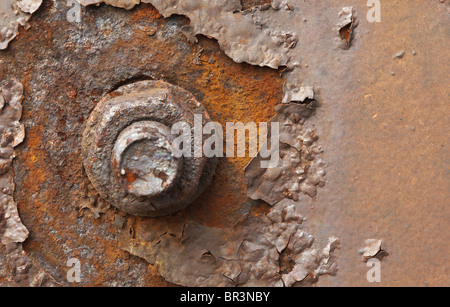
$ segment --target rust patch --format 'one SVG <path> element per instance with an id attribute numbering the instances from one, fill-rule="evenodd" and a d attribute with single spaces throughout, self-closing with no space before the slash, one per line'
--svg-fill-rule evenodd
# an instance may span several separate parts
<path id="1" fill-rule="evenodd" d="M 347 49 L 351 47 L 352 41 L 354 37 L 354 29 L 356 28 L 357 24 L 354 14 L 354 11 L 353 7 L 344 7 L 339 13 L 339 18 L 342 20 L 338 24 L 338 32 L 341 42 L 338 43 L 338 46 L 342 49 Z"/>
<path id="2" fill-rule="evenodd" d="M 233 62 L 219 48 L 216 42 L 200 36 L 199 44 L 203 49 L 201 66 L 193 64 L 195 49 L 187 43 L 179 29 L 188 21 L 180 17 L 148 19 L 148 15 L 158 17 L 158 11 L 149 5 L 141 5 L 130 12 L 106 7 L 83 9 L 83 22 L 89 23 L 95 20 L 105 25 L 101 28 L 89 27 L 87 32 L 80 33 L 78 26 L 67 22 L 65 14 L 51 15 L 52 11 L 65 12 L 64 3 L 44 2 L 43 8 L 35 14 L 33 30 L 23 31 L 21 38 L 11 45 L 9 50 L 1 55 L 4 65 L 0 69 L 1 74 L 21 76 L 27 94 L 24 103 L 24 119 L 27 135 L 15 163 L 17 188 L 16 197 L 23 220 L 33 234 L 23 246 L 29 257 L 50 272 L 59 283 L 69 285 L 66 280 L 66 260 L 73 257 L 80 259 L 82 266 L 82 286 L 114 285 L 157 286 L 168 285 L 151 264 L 116 247 L 116 218 L 126 218 L 103 202 L 85 180 L 80 155 L 81 132 L 92 109 L 102 96 L 125 84 L 142 80 L 164 80 L 188 89 L 210 112 L 211 117 L 223 124 L 237 119 L 245 122 L 271 119 L 275 105 L 282 99 L 282 81 L 277 71 Z M 256 203 L 246 198 L 244 176 L 236 176 L 248 162 L 248 158 L 221 160 L 217 173 L 217 179 L 199 199 L 179 214 L 211 227 L 229 227 Z M 110 20 L 120 21 L 119 32 L 111 31 Z M 152 37 L 140 29 L 147 26 L 157 30 Z M 138 220 L 132 233 L 140 230 L 145 222 Z M 34 63 L 32 59 L 34 54 L 40 54 L 43 60 Z M 62 55 L 66 60 L 64 69 L 57 64 Z M 42 38 L 39 44 L 30 44 L 36 35 Z M 103 50 L 99 51 L 95 42 L 102 42 Z M 136 48 L 132 53 L 128 50 L 131 45 Z M 72 89 L 77 95 L 66 95 Z M 212 213 L 208 216 L 204 214 L 205 210 Z"/>
<path id="3" fill-rule="evenodd" d="M 13 197 L 15 187 L 13 179 L 14 174 L 11 168 L 12 162 L 15 157 L 14 148 L 24 141 L 25 134 L 24 127 L 19 121 L 22 115 L 22 103 L 23 87 L 21 83 L 15 80 L 3 81 L 0 88 L 0 243 L 5 246 L 5 262 L 8 263 L 9 268 L 5 270 L 4 274 L 0 280 L 0 284 L 28 286 L 56 286 L 57 284 L 54 279 L 31 260 L 23 249 L 21 244 L 28 238 L 29 232 L 20 219 L 16 203 Z"/>
<path id="4" fill-rule="evenodd" d="M 387 285 L 410 284 L 443 284 L 447 275 L 442 273 L 445 266 L 446 238 L 435 233 L 446 234 L 445 214 L 446 204 L 446 150 L 445 135 L 448 128 L 441 114 L 447 107 L 442 80 L 446 80 L 445 41 L 448 7 L 437 2 L 383 3 L 383 24 L 371 25 L 361 20 L 361 27 L 355 33 L 351 51 L 335 50 L 334 38 L 348 45 L 334 30 L 342 3 L 335 1 L 293 1 L 290 9 L 277 12 L 275 22 L 292 23 L 301 39 L 292 51 L 297 62 L 293 71 L 286 70 L 283 74 L 285 83 L 313 85 L 321 106 L 317 118 L 322 119 L 320 141 L 326 145 L 326 157 L 334 162 L 328 171 L 327 186 L 315 201 L 315 212 L 309 212 L 309 225 L 314 227 L 322 247 L 330 233 L 337 234 L 346 241 L 339 265 L 346 272 L 333 279 L 321 279 L 321 284 L 365 284 L 365 268 L 354 250 L 366 237 L 384 237 L 399 259 L 388 258 L 383 270 Z M 200 65 L 193 65 L 198 50 L 186 44 L 178 29 L 190 22 L 178 16 L 150 21 L 135 16 L 145 10 L 157 11 L 148 5 L 141 5 L 130 12 L 106 7 L 88 8 L 83 16 L 83 34 L 77 26 L 66 23 L 63 13 L 45 17 L 44 13 L 64 12 L 63 5 L 55 1 L 44 4 L 44 9 L 35 15 L 33 29 L 21 31 L 21 39 L 10 45 L 10 50 L 2 54 L 1 74 L 21 77 L 29 96 L 24 102 L 26 125 L 29 138 L 16 150 L 19 154 L 15 164 L 17 185 L 16 198 L 24 222 L 34 234 L 24 246 L 29 256 L 51 269 L 59 280 L 64 280 L 64 260 L 74 254 L 83 261 L 84 285 L 123 285 L 131 269 L 136 275 L 129 284 L 166 285 L 156 274 L 156 269 L 145 262 L 115 248 L 115 228 L 110 225 L 123 216 L 111 209 L 95 221 L 91 216 L 77 217 L 79 202 L 84 197 L 78 186 L 84 179 L 78 152 L 57 153 L 65 148 L 76 148 L 81 138 L 77 135 L 97 101 L 116 86 L 133 78 L 162 79 L 189 89 L 221 121 L 253 118 L 269 120 L 273 114 L 273 107 L 281 101 L 281 80 L 276 71 L 235 64 L 221 53 L 216 43 L 197 36 L 203 50 Z M 266 205 L 248 200 L 243 193 L 244 182 L 238 174 L 246 159 L 223 160 L 218 170 L 221 177 L 196 204 L 179 215 L 188 216 L 203 225 L 222 228 L 247 211 L 262 218 L 271 210 Z M 406 57 L 401 61 L 392 61 L 392 55 L 399 50 L 414 50 L 418 51 L 416 57 Z M 128 230 L 133 239 L 147 223 L 139 219 Z M 259 15 L 274 13 L 268 10 L 252 15 L 260 27 L 267 20 Z M 202 249 L 203 260 L 207 262 L 215 252 Z M 355 3 L 355 9 L 362 14 L 366 11 L 365 3 Z M 417 239 L 423 243 L 425 253 L 413 248 Z M 67 100 L 67 89 L 74 89 L 78 95 Z M 198 209 L 212 208 L 211 219 Z M 130 26 L 132 17 L 142 24 Z M 302 283 L 307 283 L 313 278 L 309 275 Z M 302 20 L 302 25 L 294 23 L 293 19 Z M 61 119 L 52 123 L 51 117 Z M 36 53 L 41 61 L 34 61 Z M 39 45 L 34 38 L 41 37 Z M 395 70 L 395 76 L 388 73 Z"/>

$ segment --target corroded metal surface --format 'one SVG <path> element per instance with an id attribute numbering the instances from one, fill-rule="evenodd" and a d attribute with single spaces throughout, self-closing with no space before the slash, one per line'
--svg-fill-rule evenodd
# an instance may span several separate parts
<path id="1" fill-rule="evenodd" d="M 331 237 L 325 246 L 318 250 L 314 244 L 314 236 L 307 231 L 303 224 L 304 218 L 300 216 L 293 205 L 277 204 L 265 215 L 246 214 L 233 227 L 227 228 L 209 227 L 201 224 L 186 214 L 153 220 L 137 220 L 129 217 L 127 222 L 118 225 L 118 233 L 119 247 L 145 259 L 158 267 L 158 271 L 168 280 L 176 284 L 192 286 L 291 286 L 302 283 L 309 277 L 316 280 L 323 275 L 336 273 L 337 269 L 334 260 L 334 252 L 339 243 L 337 238 Z M 137 232 L 129 232 L 135 228 Z"/>
<path id="2" fill-rule="evenodd" d="M 201 104 L 190 94 L 181 88 L 159 81 L 143 81 L 123 86 L 109 94 L 99 102 L 89 118 L 83 135 L 82 150 L 85 170 L 92 183 L 103 199 L 128 214 L 140 216 L 158 216 L 165 215 L 178 211 L 191 203 L 204 191 L 211 181 L 217 162 L 217 158 L 209 159 L 204 156 L 177 157 L 171 145 L 175 138 L 170 129 L 177 123 L 188 125 L 188 131 L 194 130 L 194 114 L 201 115 L 205 122 L 198 123 L 203 131 L 203 124 L 210 121 L 209 115 Z"/>
<path id="3" fill-rule="evenodd" d="M 51 276 L 46 273 L 28 257 L 22 246 L 23 242 L 28 238 L 29 232 L 23 224 L 19 216 L 17 205 L 13 198 L 15 187 L 13 179 L 14 175 L 12 168 L 12 162 L 15 156 L 14 148 L 23 142 L 25 135 L 24 130 L 24 126 L 19 122 L 22 115 L 22 105 L 23 85 L 19 82 L 15 80 L 3 81 L 0 90 L 0 200 L 0 242 L 4 248 L 0 266 L 3 273 L 0 281 L 3 285 L 5 276 L 11 276 L 11 280 L 7 277 L 6 285 L 11 284 L 26 286 L 53 286 L 58 285 Z"/>
<path id="4" fill-rule="evenodd" d="M 224 54 L 213 41 L 201 37 L 198 45 L 190 45 L 179 29 L 189 21 L 179 17 L 164 20 L 155 9 L 148 5 L 142 6 L 130 12 L 108 7 L 83 9 L 83 24 L 67 22 L 65 2 L 46 3 L 33 17 L 34 27 L 21 32 L 21 39 L 15 40 L 1 56 L 2 76 L 19 76 L 25 88 L 23 123 L 26 128 L 26 138 L 15 161 L 16 184 L 21 187 L 15 194 L 21 217 L 31 234 L 24 245 L 28 254 L 58 281 L 66 285 L 67 258 L 78 258 L 82 265 L 82 285 L 168 285 L 145 260 L 133 256 L 117 248 L 116 225 L 120 225 L 120 214 L 111 209 L 98 197 L 83 171 L 80 145 L 85 124 L 96 103 L 106 94 L 131 80 L 161 79 L 180 86 L 192 93 L 206 108 L 212 117 L 223 125 L 230 119 L 246 122 L 263 120 L 267 121 L 273 116 L 273 108 L 281 99 L 282 82 L 277 71 L 236 64 Z M 181 214 L 187 214 L 203 225 L 214 227 L 231 227 L 253 205 L 259 205 L 246 198 L 244 180 L 239 174 L 250 159 L 221 159 L 213 183 L 203 195 Z M 36 37 L 40 37 L 39 43 L 29 45 Z M 101 23 L 95 26 L 95 20 Z"/>
<path id="5" fill-rule="evenodd" d="M 46 2 L 33 16 L 31 29 L 24 30 L 0 57 L 0 79 L 18 78 L 25 86 L 23 121 L 27 135 L 24 143 L 16 148 L 17 156 L 14 164 L 16 188 L 15 197 L 23 223 L 31 233 L 22 248 L 35 265 L 58 283 L 68 285 L 66 260 L 75 257 L 82 262 L 82 285 L 168 285 L 159 275 L 177 284 L 186 284 L 289 285 L 314 281 L 318 285 L 369 285 L 366 279 L 367 267 L 358 251 L 373 237 L 389 255 L 382 259 L 383 285 L 448 285 L 448 221 L 449 173 L 447 136 L 450 129 L 444 114 L 448 114 L 448 55 L 441 51 L 448 49 L 449 25 L 449 5 L 441 1 L 382 2 L 382 23 L 370 23 L 365 20 L 366 4 L 355 0 L 344 4 L 339 1 L 274 1 L 269 6 L 259 1 L 245 1 L 243 12 L 237 1 L 217 10 L 218 0 L 207 6 L 163 6 L 160 1 L 144 1 L 156 5 L 140 4 L 130 11 L 104 6 L 83 8 L 81 24 L 67 22 L 65 2 Z M 280 200 L 278 191 L 267 200 L 276 206 L 271 208 L 261 201 L 252 201 L 245 194 L 244 168 L 250 158 L 229 158 L 221 160 L 211 186 L 189 207 L 165 220 L 129 217 L 112 208 L 96 193 L 83 171 L 80 145 L 82 132 L 91 112 L 103 96 L 125 85 L 138 81 L 160 79 L 180 86 L 190 91 L 223 126 L 226 121 L 269 121 L 276 113 L 275 105 L 281 102 L 301 102 L 316 98 L 315 114 L 306 121 L 312 131 L 301 136 L 302 145 L 320 143 L 325 178 L 304 178 L 315 186 L 324 186 L 316 191 L 293 189 Z M 0 284 L 11 284 L 18 275 L 25 281 L 28 273 L 16 274 L 4 265 L 0 266 Z M 186 272 L 173 269 L 183 258 L 192 261 Z M 294 131 L 305 132 L 295 119 L 285 116 Z M 1 248 L 0 261 L 18 254 Z M 267 43 L 254 43 L 265 33 L 273 33 Z M 214 23 L 207 23 L 211 9 L 218 12 Z M 169 259 L 163 255 L 169 251 L 179 253 L 178 259 Z M 219 45 L 202 36 L 192 36 L 199 33 L 217 38 Z M 272 68 L 261 68 L 234 62 L 247 62 Z M 335 252 L 336 237 L 340 237 L 341 247 Z M 291 148 L 305 149 L 289 139 Z M 331 273 L 336 276 L 317 278 L 321 273 Z M 376 254 L 377 245 L 368 252 Z M 188 15 L 188 19 L 171 14 Z M 253 253 L 263 250 L 268 254 Z"/>

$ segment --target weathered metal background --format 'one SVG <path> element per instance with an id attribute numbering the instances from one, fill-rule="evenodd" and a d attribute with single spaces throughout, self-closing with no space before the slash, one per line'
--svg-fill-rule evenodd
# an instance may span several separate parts
<path id="1" fill-rule="evenodd" d="M 437 0 L 382 1 L 382 23 L 368 23 L 366 1 L 349 0 L 344 3 L 340 1 L 317 1 L 305 5 L 305 36 L 299 38 L 304 57 L 301 72 L 303 79 L 314 86 L 319 106 L 311 119 L 319 135 L 327 170 L 325 187 L 313 198 L 303 194 L 295 203 L 307 219 L 305 223 L 315 236 L 318 246 L 324 246 L 330 236 L 339 237 L 341 245 L 336 254 L 337 276 L 322 276 L 315 285 L 369 286 L 366 277 L 367 268 L 358 252 L 367 238 L 383 239 L 383 248 L 390 254 L 382 259 L 382 286 L 399 286 L 448 285 L 450 167 L 448 158 L 449 112 L 449 55 L 450 39 L 449 4 Z M 62 285 L 66 285 L 67 258 L 79 258 L 82 264 L 82 285 L 127 286 L 164 286 L 169 285 L 148 262 L 119 249 L 117 245 L 117 224 L 121 215 L 95 196 L 83 171 L 80 145 L 85 123 L 95 105 L 106 93 L 132 81 L 160 79 L 182 87 L 192 93 L 206 108 L 213 119 L 224 125 L 227 121 L 258 122 L 269 121 L 275 114 L 275 106 L 283 100 L 282 69 L 263 68 L 232 61 L 213 40 L 200 35 L 198 44 L 190 44 L 180 29 L 190 21 L 180 15 L 164 19 L 152 5 L 142 4 L 129 11 L 104 5 L 82 9 L 82 23 L 68 23 L 66 1 L 44 1 L 42 7 L 31 17 L 31 29 L 23 29 L 6 51 L 0 51 L 0 81 L 16 77 L 25 87 L 22 122 L 26 128 L 26 139 L 16 150 L 14 165 L 15 197 L 21 217 L 30 234 L 23 248 L 29 258 Z M 245 193 L 244 169 L 250 158 L 228 158 L 220 160 L 214 182 L 201 197 L 177 216 L 186 216 L 202 225 L 217 229 L 228 229 L 248 211 L 256 216 L 268 212 L 269 206 L 263 202 L 250 200 Z M 353 6 L 358 21 L 351 47 L 347 50 L 332 48 L 335 32 L 325 20 L 334 20 L 343 6 Z M 8 268 L 4 247 L 0 247 L 0 285 L 14 284 L 14 275 Z M 138 218 L 130 229 L 137 232 L 147 223 Z M 245 9 L 265 1 L 243 1 Z M 401 59 L 392 57 L 402 49 L 406 53 Z M 18 284 L 27 285 L 27 280 L 15 280 Z"/>

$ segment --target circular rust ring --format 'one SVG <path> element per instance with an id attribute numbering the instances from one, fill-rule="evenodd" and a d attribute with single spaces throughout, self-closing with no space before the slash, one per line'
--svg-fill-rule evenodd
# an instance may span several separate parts
<path id="1" fill-rule="evenodd" d="M 192 136 L 194 127 L 194 114 L 201 114 L 203 118 L 203 125 L 211 120 L 204 107 L 187 91 L 179 87 L 160 81 L 142 81 L 123 86 L 104 97 L 93 110 L 83 134 L 82 151 L 84 165 L 87 175 L 100 196 L 117 208 L 132 215 L 155 217 L 170 214 L 183 208 L 197 198 L 210 182 L 217 162 L 216 158 L 196 157 L 175 157 L 170 146 L 174 137 L 170 132 L 172 125 L 178 122 L 184 122 L 190 125 Z"/>

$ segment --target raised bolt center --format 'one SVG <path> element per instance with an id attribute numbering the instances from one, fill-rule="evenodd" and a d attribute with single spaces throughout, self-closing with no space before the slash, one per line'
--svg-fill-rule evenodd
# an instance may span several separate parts
<path id="1" fill-rule="evenodd" d="M 143 121 L 132 124 L 122 131 L 117 140 L 113 149 L 112 166 L 114 174 L 128 193 L 145 197 L 155 196 L 171 188 L 178 177 L 182 163 L 182 159 L 175 157 L 172 150 L 172 141 L 171 130 L 166 126 L 160 123 L 151 121 Z"/>

